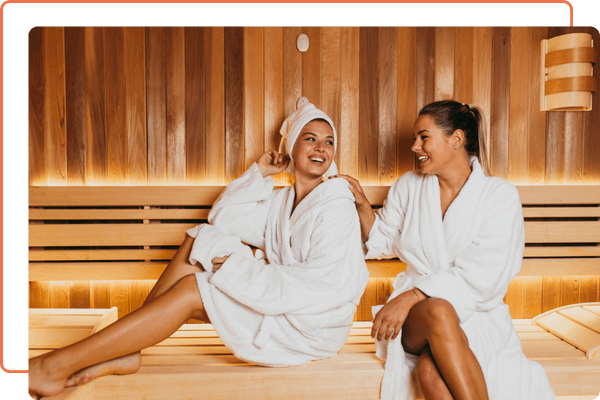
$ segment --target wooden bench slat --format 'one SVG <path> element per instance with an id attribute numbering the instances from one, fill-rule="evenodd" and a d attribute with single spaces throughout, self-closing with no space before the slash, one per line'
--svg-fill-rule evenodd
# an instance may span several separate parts
<path id="1" fill-rule="evenodd" d="M 177 250 L 173 249 L 107 249 L 99 250 L 95 249 L 83 250 L 59 250 L 50 249 L 46 250 L 29 250 L 29 261 L 80 261 L 127 260 L 171 260 Z M 568 247 L 564 246 L 550 247 L 539 246 L 541 247 L 525 247 L 524 257 L 531 257 L 600 257 L 600 246 L 578 246 Z M 406 268 L 404 263 L 396 259 L 389 260 L 367 260 L 367 264 L 371 273 L 371 277 L 393 277 Z"/>
<path id="2" fill-rule="evenodd" d="M 600 242 L 600 221 L 569 221 L 563 222 L 545 221 L 543 222 L 525 222 L 525 229 L 526 243 L 579 243 Z"/>
<path id="3" fill-rule="evenodd" d="M 115 260 L 171 260 L 177 251 L 176 249 L 111 249 L 99 250 L 95 249 L 83 250 L 57 250 L 49 249 L 47 250 L 29 250 L 29 261 L 83 261 L 88 260 L 92 261 Z"/>
<path id="4" fill-rule="evenodd" d="M 549 185 L 547 186 L 516 186 L 519 193 L 522 204 L 526 205 L 557 204 L 566 204 L 570 205 L 579 204 L 600 204 L 600 185 Z"/>
<path id="5" fill-rule="evenodd" d="M 524 259 L 521 270 L 518 276 L 553 276 L 576 275 L 600 275 L 600 258 L 554 258 L 550 259 Z"/>
<path id="6" fill-rule="evenodd" d="M 562 339 L 585 352 L 597 346 L 600 342 L 600 334 L 593 331 L 557 313 L 552 313 L 536 319 L 536 323 L 558 336 Z"/>
<path id="7" fill-rule="evenodd" d="M 550 247 L 546 246 L 529 246 L 525 248 L 524 257 L 596 257 L 600 257 L 600 246 L 554 246 Z"/>
<path id="8" fill-rule="evenodd" d="M 574 307 L 558 311 L 558 313 L 583 326 L 596 332 L 600 334 L 600 316 L 585 309 L 581 307 Z"/>
<path id="9" fill-rule="evenodd" d="M 211 206 L 223 190 L 224 186 L 171 186 L 167 187 L 141 186 L 94 186 L 72 187 L 41 187 L 31 186 L 29 190 L 29 206 L 73 206 L 84 206 L 88 207 L 95 206 Z"/>
<path id="10" fill-rule="evenodd" d="M 170 205 L 189 206 L 212 205 L 223 190 L 224 186 L 169 186 L 166 191 L 164 187 L 142 186 L 96 186 L 74 187 L 56 186 L 52 187 L 32 186 L 29 190 L 29 206 L 161 206 Z M 600 204 L 600 185 L 576 185 L 554 186 L 547 186 L 516 186 L 523 204 Z M 390 186 L 363 186 L 363 189 L 371 204 L 381 205 L 386 198 Z"/>
<path id="11" fill-rule="evenodd" d="M 158 279 L 168 263 L 167 261 L 147 262 L 133 262 L 124 261 L 120 262 L 29 262 L 29 281 L 77 281 L 100 280 L 143 280 Z M 600 258 L 555 258 L 551 259 L 524 259 L 519 276 L 600 275 Z M 372 278 L 393 278 L 406 268 L 406 264 L 397 260 L 368 260 L 367 264 Z"/>
<path id="12" fill-rule="evenodd" d="M 203 220 L 207 220 L 210 209 L 29 209 L 29 220 L 133 220 L 192 220 L 196 219 Z"/>
<path id="13" fill-rule="evenodd" d="M 600 207 L 530 207 L 523 207 L 523 214 L 525 218 L 579 218 L 600 217 Z"/>
<path id="14" fill-rule="evenodd" d="M 29 243 L 30 247 L 73 246 L 108 246 L 179 245 L 183 240 L 185 231 L 198 224 L 192 223 L 167 223 L 163 224 L 57 224 L 29 225 Z M 545 221 L 547 222 L 525 222 L 526 243 L 579 243 L 600 242 L 600 221 L 579 221 L 557 222 Z"/>
<path id="15" fill-rule="evenodd" d="M 29 281 L 76 281 L 99 280 L 141 280 L 158 279 L 168 264 L 167 262 L 122 262 L 114 263 L 108 262 L 86 263 L 37 263 L 33 262 L 29 264 Z"/>
<path id="16" fill-rule="evenodd" d="M 70 246 L 142 246 L 179 245 L 183 242 L 186 230 L 198 225 L 193 223 L 189 224 L 174 223 L 176 224 L 85 224 L 29 225 L 29 245 L 33 247 Z"/>

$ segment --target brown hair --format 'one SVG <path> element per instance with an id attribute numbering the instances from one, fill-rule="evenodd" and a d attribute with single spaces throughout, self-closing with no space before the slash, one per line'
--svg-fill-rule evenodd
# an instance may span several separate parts
<path id="1" fill-rule="evenodd" d="M 490 177 L 489 168 L 489 161 L 485 137 L 485 132 L 486 128 L 484 116 L 482 110 L 476 106 L 472 106 L 452 100 L 444 100 L 431 103 L 427 105 L 420 111 L 418 115 L 429 115 L 433 117 L 435 124 L 449 136 L 458 129 L 462 130 L 465 134 L 465 148 L 468 154 L 476 156 L 480 163 L 485 174 Z"/>

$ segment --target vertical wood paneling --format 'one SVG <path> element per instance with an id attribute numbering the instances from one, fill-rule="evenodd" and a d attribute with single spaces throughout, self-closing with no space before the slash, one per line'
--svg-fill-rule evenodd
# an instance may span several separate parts
<path id="1" fill-rule="evenodd" d="M 280 131 L 281 126 L 285 118 L 284 113 L 284 67 L 283 28 L 279 27 L 265 27 L 264 30 L 264 99 L 264 151 L 272 149 L 278 151 L 281 138 Z M 272 177 L 277 185 L 281 185 L 285 182 L 283 177 L 285 172 Z"/>
<path id="2" fill-rule="evenodd" d="M 129 297 L 128 295 L 129 303 L 129 309 L 131 313 L 142 306 L 147 297 L 149 293 L 149 280 L 133 280 L 129 282 Z"/>
<path id="3" fill-rule="evenodd" d="M 88 281 L 74 281 L 69 283 L 69 308 L 90 308 L 90 285 Z"/>
<path id="4" fill-rule="evenodd" d="M 532 69 L 529 57 L 530 53 L 529 48 L 530 43 L 529 34 L 529 28 L 523 27 L 511 28 L 510 57 L 509 116 L 508 125 L 508 180 L 517 184 L 523 184 L 527 182 L 528 150 L 528 93 L 529 74 Z"/>
<path id="5" fill-rule="evenodd" d="M 136 27 L 125 27 L 124 33 L 125 76 L 126 94 L 126 123 L 128 147 L 128 161 L 127 168 L 128 184 L 133 185 L 147 185 L 147 171 L 146 114 L 145 51 L 145 41 L 144 28 Z"/>
<path id="6" fill-rule="evenodd" d="M 473 104 L 474 65 L 474 28 L 470 27 L 457 27 L 455 30 L 455 45 L 454 68 L 454 99 L 467 104 Z"/>
<path id="7" fill-rule="evenodd" d="M 560 306 L 561 290 L 561 278 L 554 276 L 544 276 L 542 279 L 542 313 L 558 307 Z"/>
<path id="8" fill-rule="evenodd" d="M 549 185 L 556 184 L 561 184 L 564 182 L 565 162 L 565 112 L 554 112 L 547 112 L 547 124 L 548 128 L 547 132 L 546 149 L 546 161 L 545 184 Z"/>
<path id="9" fill-rule="evenodd" d="M 580 295 L 579 302 L 598 302 L 598 294 L 597 290 L 598 284 L 598 276 L 579 276 L 578 278 L 580 286 L 579 289 Z"/>
<path id="10" fill-rule="evenodd" d="M 375 305 L 382 305 L 387 303 L 387 301 L 394 290 L 393 285 L 394 278 L 377 278 L 376 283 L 377 281 L 376 298 Z"/>
<path id="11" fill-rule="evenodd" d="M 59 281 L 50 282 L 50 308 L 69 308 L 70 303 L 69 298 L 69 282 Z"/>
<path id="12" fill-rule="evenodd" d="M 302 54 L 296 49 L 296 37 L 302 33 L 301 27 L 283 27 L 283 71 L 284 93 L 284 116 L 288 116 L 296 110 L 296 102 L 303 94 L 302 90 L 303 68 L 302 69 L 303 59 Z"/>
<path id="13" fill-rule="evenodd" d="M 110 286 L 109 281 L 90 281 L 90 308 L 110 308 Z M 118 315 L 121 317 L 121 314 Z"/>
<path id="14" fill-rule="evenodd" d="M 128 142 L 126 112 L 126 100 L 127 96 L 125 78 L 125 64 L 123 28 L 117 27 L 108 27 L 104 29 L 105 41 L 105 54 L 111 54 L 105 59 L 106 78 L 107 143 L 108 159 L 108 185 L 127 185 L 128 154 Z"/>
<path id="15" fill-rule="evenodd" d="M 419 111 L 428 104 L 434 101 L 435 95 L 435 59 L 436 37 L 435 28 L 427 27 L 416 27 L 417 43 L 417 55 L 416 59 L 417 63 L 416 69 L 417 73 L 417 84 L 416 88 L 417 102 L 417 110 Z"/>
<path id="16" fill-rule="evenodd" d="M 373 318 L 372 310 L 371 307 L 377 304 L 377 278 L 369 278 L 366 288 L 361 298 L 361 301 L 357 310 L 357 319 L 360 321 L 371 321 Z"/>
<path id="17" fill-rule="evenodd" d="M 167 185 L 167 141 L 166 137 L 167 125 L 166 71 L 165 58 L 165 28 L 159 27 L 146 28 L 145 34 L 146 58 L 146 94 L 147 128 L 148 185 Z"/>
<path id="18" fill-rule="evenodd" d="M 45 96 L 46 125 L 45 129 L 46 137 L 46 165 L 49 182 L 54 185 L 65 185 L 67 181 L 66 127 L 65 92 L 65 78 L 64 29 L 57 27 L 46 28 L 44 36 L 44 65 L 46 85 Z"/>
<path id="19" fill-rule="evenodd" d="M 50 308 L 50 286 L 49 282 L 29 282 L 29 308 Z"/>
<path id="20" fill-rule="evenodd" d="M 65 41 L 65 69 L 66 103 L 67 139 L 67 179 L 70 186 L 86 185 L 86 169 L 87 165 L 86 152 L 87 143 L 86 128 L 86 105 L 85 46 L 85 29 L 80 27 L 68 27 L 64 29 Z"/>
<path id="21" fill-rule="evenodd" d="M 492 79 L 492 47 L 493 29 L 489 27 L 478 27 L 474 28 L 473 71 L 473 103 L 482 109 L 486 120 L 486 139 L 488 154 L 488 160 L 490 159 L 491 151 L 491 141 L 490 137 L 491 133 Z"/>
<path id="22" fill-rule="evenodd" d="M 560 306 L 563 306 L 571 304 L 579 303 L 579 281 L 577 276 L 563 276 L 561 279 Z"/>
<path id="23" fill-rule="evenodd" d="M 338 152 L 340 156 L 338 167 L 340 173 L 347 174 L 356 177 L 358 174 L 358 149 L 359 127 L 359 62 L 360 32 L 359 28 L 351 27 L 345 27 L 340 29 L 340 43 L 341 109 L 340 124 L 338 127 Z"/>
<path id="24" fill-rule="evenodd" d="M 225 41 L 224 28 L 206 28 L 205 45 L 206 45 L 205 58 L 206 70 L 205 74 L 206 96 L 206 149 L 211 149 L 206 154 L 206 184 L 225 184 L 225 66 L 225 56 L 224 52 Z"/>
<path id="25" fill-rule="evenodd" d="M 226 176 L 227 182 L 234 180 L 244 172 L 245 163 L 244 150 L 244 142 L 243 119 L 244 115 L 243 104 L 243 95 L 244 85 L 243 81 L 244 51 L 244 28 L 231 27 L 225 29 L 225 112 Z"/>
<path id="26" fill-rule="evenodd" d="M 86 182 L 90 185 L 106 185 L 108 181 L 108 174 L 106 124 L 106 95 L 104 57 L 104 37 L 103 28 L 85 28 L 85 59 L 86 93 L 87 149 L 86 156 L 88 165 Z M 87 77 L 94 77 L 88 80 Z"/>
<path id="27" fill-rule="evenodd" d="M 583 175 L 583 120 L 584 112 L 565 112 L 565 157 L 564 166 L 565 170 L 564 175 L 564 179 L 566 183 L 577 184 L 581 184 Z"/>
<path id="28" fill-rule="evenodd" d="M 332 120 L 337 132 L 338 146 L 339 144 L 339 133 L 341 113 L 340 104 L 340 87 L 341 80 L 340 71 L 341 67 L 340 52 L 340 27 L 325 27 L 321 29 L 321 65 L 320 69 L 322 90 L 321 91 L 321 108 Z M 340 159 L 340 152 L 336 150 L 335 159 L 336 165 L 339 165 Z"/>
<path id="29" fill-rule="evenodd" d="M 454 89 L 454 65 L 455 61 L 454 57 L 455 47 L 455 28 L 451 27 L 437 27 L 435 31 L 435 78 L 434 101 L 449 99 L 453 99 Z"/>
<path id="30" fill-rule="evenodd" d="M 524 309 L 523 318 L 532 318 L 542 313 L 542 277 L 529 276 L 524 278 Z"/>
<path id="31" fill-rule="evenodd" d="M 378 183 L 378 151 L 379 129 L 379 113 L 380 103 L 378 84 L 379 60 L 379 28 L 372 27 L 360 28 L 360 62 L 359 71 L 360 75 L 359 124 L 359 151 L 358 178 L 362 184 L 368 184 L 372 185 Z"/>
<path id="32" fill-rule="evenodd" d="M 244 153 L 245 157 L 244 170 L 257 160 L 264 151 L 264 63 L 263 40 L 263 28 L 257 27 L 245 27 L 244 32 L 243 65 L 243 112 L 245 147 Z"/>
<path id="33" fill-rule="evenodd" d="M 411 149 L 413 142 L 413 130 L 417 115 L 416 77 L 417 39 L 416 29 L 402 27 L 398 29 L 397 72 L 397 85 L 396 89 L 397 95 L 397 176 L 402 176 L 404 173 L 414 169 L 415 165 L 415 156 Z"/>
<path id="34" fill-rule="evenodd" d="M 322 108 L 321 99 L 322 88 L 321 75 L 321 28 L 317 27 L 303 27 L 301 32 L 308 36 L 310 44 L 309 48 L 306 52 L 302 53 L 302 96 L 307 97 L 308 100 L 318 108 Z"/>
<path id="35" fill-rule="evenodd" d="M 44 36 L 45 32 L 43 28 L 36 27 L 31 30 L 29 34 L 29 49 L 28 53 L 29 57 L 29 132 L 29 185 L 48 185 L 48 179 L 46 165 L 45 138 L 45 89 Z"/>
<path id="36" fill-rule="evenodd" d="M 600 125 L 600 91 L 597 89 L 592 98 L 592 111 L 584 113 L 583 125 L 583 145 L 584 149 L 583 158 L 583 182 L 587 184 L 600 184 L 600 150 L 600 134 L 598 134 L 598 128 Z M 598 49 L 600 41 L 600 35 L 597 28 L 586 28 L 587 33 L 591 33 L 595 48 Z M 600 63 L 596 62 L 593 68 L 593 74 L 596 78 L 600 77 Z"/>
<path id="37" fill-rule="evenodd" d="M 512 318 L 519 319 L 524 318 L 524 297 L 525 290 L 524 277 L 519 277 L 517 276 L 510 282 L 505 299 L 505 302 L 509 307 L 510 314 Z"/>
<path id="38" fill-rule="evenodd" d="M 186 160 L 185 143 L 185 56 L 184 27 L 165 28 L 165 53 L 166 61 L 165 65 L 166 79 L 166 123 L 167 145 L 167 185 L 181 185 L 186 182 L 185 173 Z"/>
<path id="39" fill-rule="evenodd" d="M 534 72 L 541 69 L 541 41 L 547 38 L 548 32 L 547 28 L 532 27 L 530 30 L 530 57 L 529 66 L 531 69 L 529 76 L 528 131 L 528 153 L 527 182 L 531 184 L 543 184 L 545 179 L 546 149 L 546 112 L 540 110 L 540 80 L 539 73 Z"/>
<path id="40" fill-rule="evenodd" d="M 491 115 L 490 133 L 491 155 L 491 173 L 496 176 L 507 179 L 508 171 L 509 124 L 510 94 L 511 35 L 510 28 L 494 28 L 492 42 L 492 97 L 494 100 L 492 104 Z"/>
<path id="41" fill-rule="evenodd" d="M 265 151 L 272 149 L 278 150 L 281 137 L 279 131 L 285 118 L 284 113 L 284 103 L 283 99 L 284 87 L 283 66 L 284 60 L 283 51 L 283 28 L 269 27 L 264 28 L 264 120 L 265 130 L 264 147 Z"/>
<path id="42" fill-rule="evenodd" d="M 391 185 L 396 179 L 397 175 L 396 168 L 397 154 L 396 125 L 397 97 L 396 93 L 397 83 L 397 62 L 398 34 L 397 29 L 392 28 L 383 27 L 379 29 L 379 60 L 378 71 L 379 123 L 378 168 L 378 181 L 380 185 Z"/>
<path id="43" fill-rule="evenodd" d="M 110 301 L 109 308 L 116 307 L 118 308 L 118 317 L 121 318 L 130 313 L 129 303 L 129 285 L 128 281 L 110 281 L 109 285 L 110 287 Z"/>
<path id="44" fill-rule="evenodd" d="M 206 181 L 206 117 L 205 110 L 206 106 L 205 63 L 205 30 L 211 28 L 193 27 L 186 27 L 185 32 L 185 85 L 186 91 L 185 95 L 186 141 L 186 178 L 188 184 L 198 184 Z"/>

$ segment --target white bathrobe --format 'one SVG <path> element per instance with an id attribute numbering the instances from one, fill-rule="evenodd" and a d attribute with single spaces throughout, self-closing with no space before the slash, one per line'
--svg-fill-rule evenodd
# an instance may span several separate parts
<path id="1" fill-rule="evenodd" d="M 396 255 L 407 264 L 407 269 L 396 277 L 391 299 L 399 294 L 416 287 L 428 296 L 445 299 L 453 305 L 470 346 L 482 368 L 491 400 L 524 400 L 531 399 L 550 400 L 554 397 L 544 370 L 540 365 L 527 359 L 524 355 L 507 306 L 503 301 L 510 281 L 520 271 L 524 247 L 524 227 L 521 203 L 516 188 L 503 179 L 485 176 L 477 159 L 471 157 L 472 173 L 457 197 L 453 201 L 442 218 L 438 179 L 436 175 L 424 175 L 417 171 L 408 172 L 392 185 L 383 208 L 379 210 L 367 242 L 367 258 L 391 257 Z M 400 334 L 395 340 L 377 342 L 378 354 L 386 363 L 381 395 L 382 399 L 412 399 L 415 395 L 415 380 L 410 377 L 417 359 L 403 351 Z"/>
<path id="2" fill-rule="evenodd" d="M 257 165 L 253 164 L 241 177 L 230 183 L 213 206 L 208 218 L 211 225 L 203 224 L 189 230 L 188 234 L 195 238 L 190 258 L 191 262 L 199 261 L 207 270 L 212 271 L 212 257 L 229 255 L 228 259 L 216 273 L 208 272 L 196 274 L 200 293 L 210 320 L 223 342 L 237 357 L 254 363 L 271 366 L 289 366 L 334 356 L 345 344 L 358 303 L 368 281 L 368 272 L 362 252 L 360 226 L 352 194 L 345 179 L 331 179 L 320 184 L 300 202 L 292 214 L 295 192 L 293 186 L 273 191 L 273 178 L 263 178 Z M 255 255 L 241 241 L 259 247 Z"/>

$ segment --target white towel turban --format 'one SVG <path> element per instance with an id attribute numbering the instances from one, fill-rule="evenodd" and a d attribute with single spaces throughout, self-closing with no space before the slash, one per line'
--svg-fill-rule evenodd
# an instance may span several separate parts
<path id="1" fill-rule="evenodd" d="M 334 141 L 334 150 L 337 150 L 337 134 L 332 120 L 321 110 L 317 108 L 311 103 L 307 103 L 290 115 L 284 122 L 280 130 L 282 137 L 279 148 L 279 152 L 283 154 L 287 154 L 291 156 L 295 143 L 302 129 L 311 121 L 317 119 L 323 119 L 329 123 L 333 131 Z M 331 165 L 324 175 L 324 178 L 337 174 L 337 167 L 333 160 Z M 294 163 L 292 158 L 285 171 L 294 175 Z"/>

